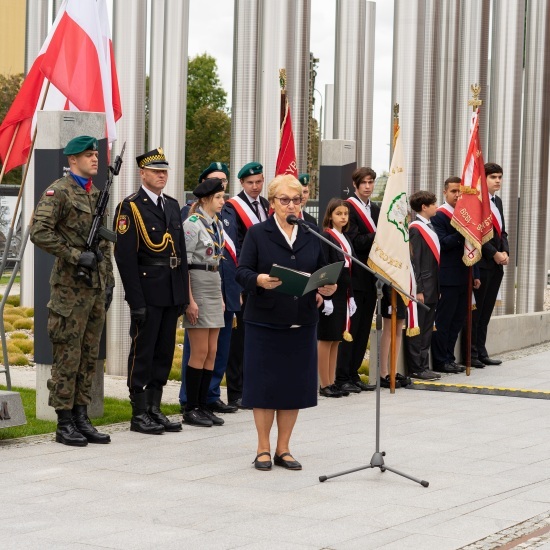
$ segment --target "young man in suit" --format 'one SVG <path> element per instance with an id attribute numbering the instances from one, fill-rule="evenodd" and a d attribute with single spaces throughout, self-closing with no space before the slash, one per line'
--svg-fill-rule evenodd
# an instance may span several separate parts
<path id="1" fill-rule="evenodd" d="M 224 224 L 230 226 L 237 225 L 237 235 L 235 245 L 236 260 L 238 264 L 238 256 L 248 229 L 256 224 L 267 220 L 269 213 L 269 202 L 261 194 L 264 185 L 263 166 L 257 162 L 250 162 L 243 166 L 237 174 L 243 189 L 236 196 L 226 201 L 221 214 Z M 242 389 L 244 338 L 244 327 L 243 314 L 246 303 L 246 293 L 242 293 L 242 308 L 235 313 L 236 321 L 236 326 L 232 331 L 228 362 L 227 361 L 226 377 L 228 400 L 228 405 L 242 408 Z"/>
<path id="2" fill-rule="evenodd" d="M 464 237 L 450 224 L 456 204 L 461 193 L 461 177 L 450 177 L 445 181 L 444 192 L 445 201 L 437 211 L 431 222 L 440 242 L 440 267 L 439 271 L 440 299 L 436 310 L 435 321 L 436 329 L 432 337 L 432 349 L 433 371 L 448 373 L 464 372 L 465 368 L 458 365 L 455 361 L 454 349 L 459 334 L 467 314 L 467 308 L 471 306 L 471 298 L 468 294 L 468 285 L 469 269 L 462 260 L 464 248 Z M 474 264 L 473 273 L 474 280 L 473 285 L 476 290 L 480 285 L 479 270 Z"/>
<path id="3" fill-rule="evenodd" d="M 336 370 L 336 384 L 342 392 L 357 393 L 374 390 L 377 386 L 366 384 L 360 380 L 358 371 L 362 364 L 368 343 L 376 301 L 375 276 L 363 269 L 355 266 L 352 270 L 352 285 L 357 309 L 351 320 L 351 328 L 352 342 L 342 341 L 339 347 Z M 349 212 L 349 227 L 347 234 L 360 261 L 366 264 L 374 240 L 380 209 L 370 201 L 370 197 L 374 189 L 376 174 L 370 167 L 361 167 L 353 172 L 352 179 L 355 191 L 354 195 L 348 199 L 350 205 Z"/>
<path id="4" fill-rule="evenodd" d="M 433 228 L 430 219 L 437 213 L 437 199 L 434 193 L 422 190 L 411 195 L 409 203 L 416 216 L 409 226 L 409 238 L 411 253 L 411 258 L 417 286 L 417 293 L 416 298 L 431 309 L 418 308 L 418 324 L 421 334 L 405 338 L 405 350 L 409 377 L 425 380 L 432 380 L 439 379 L 441 375 L 429 369 L 430 351 L 436 308 L 439 297 L 439 276 L 440 246 L 439 239 Z"/>
<path id="5" fill-rule="evenodd" d="M 485 163 L 485 171 L 493 220 L 493 238 L 482 246 L 482 257 L 479 263 L 481 286 L 474 291 L 476 302 L 476 308 L 472 313 L 472 334 L 471 361 L 473 366 L 486 365 L 499 365 L 503 361 L 496 359 L 490 359 L 486 347 L 486 342 L 488 326 L 497 298 L 503 275 L 504 266 L 509 264 L 509 246 L 505 227 L 502 200 L 495 193 L 500 191 L 503 173 L 502 167 L 494 163 Z"/>

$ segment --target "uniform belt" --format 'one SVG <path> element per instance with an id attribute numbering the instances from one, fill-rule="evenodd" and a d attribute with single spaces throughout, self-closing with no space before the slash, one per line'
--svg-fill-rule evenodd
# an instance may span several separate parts
<path id="1" fill-rule="evenodd" d="M 144 257 L 138 259 L 138 264 L 146 266 L 168 266 L 172 268 L 176 268 L 177 266 L 181 265 L 181 259 L 174 256 L 169 257 L 153 258 Z"/>
<path id="2" fill-rule="evenodd" d="M 218 270 L 218 265 L 204 264 L 189 264 L 187 269 L 194 270 L 200 270 L 213 272 L 217 272 Z"/>

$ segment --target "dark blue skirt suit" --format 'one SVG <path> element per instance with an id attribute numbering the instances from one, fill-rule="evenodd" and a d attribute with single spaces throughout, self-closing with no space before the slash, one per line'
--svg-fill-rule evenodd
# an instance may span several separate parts
<path id="1" fill-rule="evenodd" d="M 273 263 L 305 272 L 311 273 L 327 264 L 318 238 L 299 228 L 296 240 L 291 248 L 272 217 L 266 221 L 255 225 L 248 230 L 241 251 L 236 277 L 237 281 L 248 294 L 244 317 L 246 323 L 243 386 L 243 406 L 255 408 L 290 410 L 316 406 L 318 381 L 317 366 L 317 340 L 316 335 L 318 312 L 314 291 L 300 297 L 258 287 L 256 283 L 259 274 L 269 274 Z"/>

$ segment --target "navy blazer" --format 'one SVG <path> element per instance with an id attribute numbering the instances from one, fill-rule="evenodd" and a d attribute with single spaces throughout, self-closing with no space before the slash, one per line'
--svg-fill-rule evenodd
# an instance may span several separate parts
<path id="1" fill-rule="evenodd" d="M 464 250 L 464 237 L 451 225 L 451 221 L 447 215 L 441 211 L 437 211 L 435 216 L 430 219 L 434 230 L 438 236 L 441 248 L 440 259 L 439 280 L 440 286 L 459 286 L 468 284 L 469 267 L 465 265 L 462 259 Z M 473 267 L 473 279 L 480 279 L 479 268 L 476 263 Z"/>
<path id="2" fill-rule="evenodd" d="M 299 227 L 296 240 L 291 248 L 276 224 L 273 216 L 266 221 L 255 225 L 248 230 L 241 251 L 236 277 L 237 281 L 248 294 L 244 315 L 244 321 L 288 326 L 293 325 L 311 325 L 318 322 L 318 312 L 315 292 L 310 292 L 300 298 L 257 286 L 257 278 L 259 274 L 269 274 L 273 263 L 301 271 L 311 273 L 322 267 L 327 263 L 321 248 L 320 240 L 310 233 L 305 232 Z"/>
<path id="3" fill-rule="evenodd" d="M 439 299 L 439 267 L 437 260 L 428 244 L 419 230 L 414 225 L 409 228 L 409 238 L 411 254 L 411 260 L 415 276 L 417 287 L 417 293 L 424 293 L 424 303 L 429 304 L 436 304 Z"/>
<path id="4" fill-rule="evenodd" d="M 492 269 L 497 268 L 503 271 L 503 266 L 494 262 L 493 257 L 497 252 L 505 252 L 509 255 L 509 249 L 508 236 L 505 230 L 505 223 L 504 219 L 503 206 L 501 198 L 495 195 L 495 204 L 500 213 L 502 221 L 501 235 L 499 236 L 493 226 L 493 238 L 487 242 L 482 247 L 482 257 L 478 264 L 481 269 Z"/>

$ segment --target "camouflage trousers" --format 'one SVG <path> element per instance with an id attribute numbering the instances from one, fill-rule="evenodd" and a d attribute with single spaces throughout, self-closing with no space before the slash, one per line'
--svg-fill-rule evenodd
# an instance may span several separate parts
<path id="1" fill-rule="evenodd" d="M 48 304 L 49 312 L 47 328 L 49 337 L 52 343 L 53 353 L 52 375 L 46 384 L 50 392 L 48 404 L 58 410 L 70 410 L 75 405 L 88 405 L 91 401 L 91 388 L 97 360 L 100 340 L 105 320 L 105 291 L 100 289 L 52 285 L 51 290 L 51 298 Z"/>

